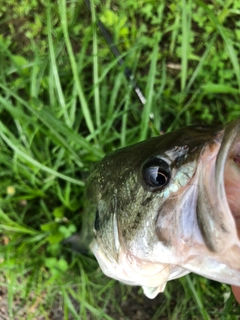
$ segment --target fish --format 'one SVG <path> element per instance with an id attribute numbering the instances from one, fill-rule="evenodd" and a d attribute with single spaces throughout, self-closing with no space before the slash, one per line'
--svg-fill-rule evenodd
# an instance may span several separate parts
<path id="1" fill-rule="evenodd" d="M 115 151 L 107 155 L 96 164 L 89 177 L 87 184 L 87 193 L 94 215 L 92 224 L 93 239 L 91 249 L 105 275 L 128 285 L 142 286 L 144 294 L 152 300 L 158 293 L 163 292 L 167 282 L 192 272 L 213 280 L 233 285 L 240 286 L 240 118 L 224 126 L 220 125 L 191 125 Z"/>

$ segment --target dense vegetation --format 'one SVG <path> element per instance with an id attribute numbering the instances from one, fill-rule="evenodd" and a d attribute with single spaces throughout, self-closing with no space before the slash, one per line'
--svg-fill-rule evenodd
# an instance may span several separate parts
<path id="1" fill-rule="evenodd" d="M 9 317 L 16 319 L 218 319 L 239 319 L 240 310 L 231 293 L 230 287 L 193 275 L 169 283 L 164 293 L 152 301 L 144 298 L 140 288 L 133 289 L 107 278 L 101 273 L 95 260 L 91 255 L 86 256 L 73 252 L 63 245 L 61 241 L 80 230 L 85 201 L 84 190 L 85 179 L 92 163 L 98 160 L 109 151 L 191 123 L 225 123 L 240 116 L 240 70 L 239 66 L 240 48 L 240 1 L 211 0 L 203 2 L 199 0 L 165 1 L 144 0 L 102 1 L 94 0 L 91 13 L 82 1 L 65 1 L 9 0 L 0 6 L 0 129 L 0 270 L 1 292 L 7 292 L 7 298 Z M 96 16 L 113 32 L 114 42 L 122 53 L 126 65 L 119 66 L 96 26 Z M 143 107 L 123 74 L 124 69 L 127 65 L 131 68 L 148 101 Z"/>

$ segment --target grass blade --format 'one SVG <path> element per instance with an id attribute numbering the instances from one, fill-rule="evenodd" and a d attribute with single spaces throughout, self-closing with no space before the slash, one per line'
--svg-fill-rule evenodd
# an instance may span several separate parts
<path id="1" fill-rule="evenodd" d="M 189 12 L 190 8 L 190 3 L 188 2 L 187 4 L 186 0 L 182 0 L 182 43 L 181 64 L 181 91 L 184 91 L 186 85 L 187 77 L 188 61 L 189 51 L 190 31 L 190 16 Z"/>
<path id="2" fill-rule="evenodd" d="M 91 6 L 91 13 L 93 28 L 93 75 L 94 95 L 95 108 L 96 122 L 97 127 L 101 127 L 101 120 L 100 116 L 101 112 L 100 107 L 100 100 L 99 85 L 98 66 L 98 55 L 97 36 L 96 25 L 97 23 L 95 10 L 94 1 L 90 0 Z"/>
<path id="3" fill-rule="evenodd" d="M 188 275 L 185 276 L 188 285 L 193 295 L 195 301 L 202 316 L 204 320 L 209 320 L 210 318 L 202 303 L 202 302 L 197 292 L 194 287 L 193 283 L 190 276 Z"/>
<path id="4" fill-rule="evenodd" d="M 143 108 L 141 125 L 141 129 L 140 140 L 145 140 L 147 136 L 148 125 L 149 121 L 149 117 L 151 110 L 152 103 L 154 92 L 154 85 L 157 67 L 156 66 L 158 60 L 158 56 L 159 44 L 158 46 L 159 40 L 159 36 L 161 35 L 157 34 L 159 35 L 155 35 L 155 42 L 151 58 L 151 63 L 148 78 L 148 85 L 147 87 L 145 97 L 146 95 L 146 103 Z"/>
<path id="5" fill-rule="evenodd" d="M 94 127 L 92 118 L 87 102 L 84 92 L 82 84 L 79 77 L 77 65 L 73 51 L 70 39 L 69 37 L 67 20 L 66 7 L 66 1 L 64 0 L 60 0 L 58 1 L 59 5 L 59 9 L 60 13 L 63 32 L 67 49 L 70 61 L 74 79 L 82 111 L 88 128 L 90 133 L 94 134 Z"/>
<path id="6" fill-rule="evenodd" d="M 0 122 L 0 136 L 7 145 L 19 155 L 24 159 L 30 163 L 37 168 L 46 172 L 53 176 L 53 178 L 57 177 L 70 182 L 77 185 L 81 186 L 85 186 L 83 182 L 67 176 L 56 171 L 40 163 L 28 155 L 20 149 L 17 145 L 12 142 L 14 140 L 13 136 L 9 133 L 8 129 L 4 126 L 2 122 Z M 9 138 L 6 136 L 4 132 L 8 132 Z"/>
<path id="7" fill-rule="evenodd" d="M 216 16 L 212 11 L 205 3 L 200 0 L 194 0 L 198 5 L 202 7 L 209 17 L 210 19 L 213 23 L 224 41 L 229 54 L 229 56 L 233 66 L 237 80 L 239 89 L 240 91 L 240 71 L 239 60 L 231 40 L 226 34 L 225 29 L 221 24 Z"/>
<path id="8" fill-rule="evenodd" d="M 51 5 L 48 5 L 47 10 L 47 25 L 48 39 L 49 51 L 51 62 L 51 67 L 53 74 L 53 80 L 55 83 L 56 89 L 57 95 L 58 93 L 59 104 L 63 111 L 64 119 L 65 119 L 65 123 L 71 128 L 72 124 L 68 115 L 65 100 L 62 89 L 58 71 L 53 43 L 52 34 L 51 35 L 52 30 L 51 21 Z"/>

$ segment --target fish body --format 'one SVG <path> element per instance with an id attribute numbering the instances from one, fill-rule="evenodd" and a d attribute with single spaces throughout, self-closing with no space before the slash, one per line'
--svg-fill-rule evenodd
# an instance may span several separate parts
<path id="1" fill-rule="evenodd" d="M 108 276 L 130 285 L 141 285 L 148 298 L 154 298 L 159 292 L 163 291 L 167 281 L 180 277 L 188 273 L 193 272 L 218 281 L 240 286 L 240 123 L 239 119 L 226 126 L 191 126 L 123 148 L 107 155 L 96 165 L 89 178 L 87 186 L 87 193 L 96 214 L 93 228 L 94 238 L 91 247 L 103 272 Z"/>

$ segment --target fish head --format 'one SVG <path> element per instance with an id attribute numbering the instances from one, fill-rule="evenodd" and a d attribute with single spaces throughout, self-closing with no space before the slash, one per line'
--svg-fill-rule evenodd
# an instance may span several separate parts
<path id="1" fill-rule="evenodd" d="M 175 279 L 192 271 L 209 278 L 228 283 L 240 285 L 240 250 L 238 230 L 240 214 L 240 120 L 237 120 L 224 128 L 220 126 L 189 126 L 110 153 L 98 163 L 90 176 L 88 184 L 88 195 L 94 204 L 96 211 L 94 226 L 94 238 L 91 247 L 103 272 L 108 276 L 130 285 L 141 285 L 146 295 L 151 299 L 163 290 L 168 280 Z"/>

